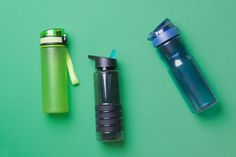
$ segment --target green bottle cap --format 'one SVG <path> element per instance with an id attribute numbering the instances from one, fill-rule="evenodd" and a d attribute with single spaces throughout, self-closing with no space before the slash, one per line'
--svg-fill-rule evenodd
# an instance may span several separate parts
<path id="1" fill-rule="evenodd" d="M 53 29 L 48 29 L 41 32 L 40 35 L 41 38 L 46 37 L 65 37 L 66 35 L 66 34 L 63 28 L 51 28 Z"/>
<path id="2" fill-rule="evenodd" d="M 41 32 L 40 35 L 40 45 L 55 44 L 61 44 L 65 45 L 67 40 L 67 35 L 64 30 L 63 28 L 51 28 L 53 29 L 48 29 Z"/>

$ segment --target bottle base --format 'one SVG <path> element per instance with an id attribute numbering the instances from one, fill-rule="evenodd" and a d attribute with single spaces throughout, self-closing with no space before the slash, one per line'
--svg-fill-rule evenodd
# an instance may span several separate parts
<path id="1" fill-rule="evenodd" d="M 195 113 L 199 113 L 203 112 L 208 109 L 214 106 L 217 102 L 217 100 L 214 100 L 214 101 L 207 103 L 206 103 L 199 108 L 200 109 L 195 110 Z"/>
<path id="2" fill-rule="evenodd" d="M 119 142 L 123 140 L 123 136 L 122 132 L 97 132 L 97 139 L 100 141 L 108 143 L 115 142 Z"/>

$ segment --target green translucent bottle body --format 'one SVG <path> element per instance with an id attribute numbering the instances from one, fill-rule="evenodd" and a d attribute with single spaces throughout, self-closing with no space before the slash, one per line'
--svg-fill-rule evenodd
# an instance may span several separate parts
<path id="1" fill-rule="evenodd" d="M 67 49 L 65 45 L 44 45 L 46 46 L 41 46 L 41 52 L 42 84 L 42 104 L 43 112 L 50 113 L 59 113 L 68 112 L 68 99 L 67 78 L 67 72 L 66 57 L 66 53 Z"/>

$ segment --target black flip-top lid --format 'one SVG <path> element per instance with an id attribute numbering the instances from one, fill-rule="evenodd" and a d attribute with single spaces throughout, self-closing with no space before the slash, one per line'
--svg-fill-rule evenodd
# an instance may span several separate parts
<path id="1" fill-rule="evenodd" d="M 88 58 L 96 61 L 96 63 L 95 67 L 98 68 L 106 68 L 111 67 L 115 68 L 116 66 L 116 59 L 112 58 L 104 57 L 89 55 Z"/>

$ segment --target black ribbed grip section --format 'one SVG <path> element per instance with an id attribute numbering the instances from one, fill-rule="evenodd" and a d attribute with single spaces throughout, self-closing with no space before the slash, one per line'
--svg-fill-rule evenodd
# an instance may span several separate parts
<path id="1" fill-rule="evenodd" d="M 96 131 L 99 132 L 111 132 L 109 133 L 116 132 L 120 132 L 122 129 L 122 121 L 121 106 L 118 104 L 111 103 L 108 103 L 104 104 L 96 105 Z"/>

